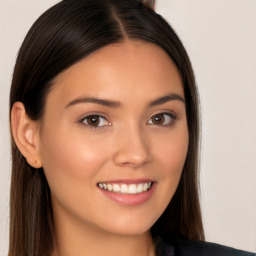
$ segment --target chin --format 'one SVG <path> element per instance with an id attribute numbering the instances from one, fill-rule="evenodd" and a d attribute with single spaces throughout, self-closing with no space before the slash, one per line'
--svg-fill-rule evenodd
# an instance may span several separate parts
<path id="1" fill-rule="evenodd" d="M 107 225 L 106 224 L 105 228 L 108 232 L 117 234 L 122 235 L 134 235 L 132 236 L 140 235 L 144 234 L 150 231 L 151 227 L 153 226 L 157 219 L 153 218 L 148 218 L 148 216 L 144 216 L 143 218 L 139 218 L 135 220 L 134 218 L 130 218 L 119 220 L 119 221 L 116 219 Z"/>

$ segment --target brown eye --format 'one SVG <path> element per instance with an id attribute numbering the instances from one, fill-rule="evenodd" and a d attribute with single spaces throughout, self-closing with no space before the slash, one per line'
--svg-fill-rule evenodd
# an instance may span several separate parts
<path id="1" fill-rule="evenodd" d="M 165 126 L 170 125 L 174 122 L 175 118 L 176 117 L 172 114 L 166 113 L 161 113 L 157 114 L 152 117 L 151 118 L 148 123 L 152 125 L 161 125 Z"/>
<path id="2" fill-rule="evenodd" d="M 159 124 L 163 124 L 165 120 L 165 118 L 163 114 L 158 114 L 152 117 L 152 123 L 159 125 Z"/>
<path id="3" fill-rule="evenodd" d="M 99 116 L 89 116 L 87 119 L 87 121 L 88 125 L 97 126 L 98 126 L 98 125 L 100 121 Z"/>
<path id="4" fill-rule="evenodd" d="M 82 119 L 82 122 L 86 125 L 94 127 L 98 127 L 105 126 L 109 125 L 109 122 L 103 117 L 99 115 L 92 115 L 88 116 Z"/>

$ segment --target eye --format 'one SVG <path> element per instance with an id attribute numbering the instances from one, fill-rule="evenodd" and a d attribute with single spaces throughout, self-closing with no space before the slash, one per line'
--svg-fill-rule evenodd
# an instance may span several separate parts
<path id="1" fill-rule="evenodd" d="M 85 117 L 80 121 L 84 124 L 88 126 L 95 127 L 95 128 L 98 127 L 109 126 L 110 124 L 103 116 L 97 115 L 90 115 Z"/>
<path id="2" fill-rule="evenodd" d="M 148 123 L 148 124 L 153 125 L 161 125 L 165 126 L 172 125 L 176 118 L 177 117 L 173 114 L 167 113 L 161 113 L 157 114 L 150 118 L 149 122 Z"/>

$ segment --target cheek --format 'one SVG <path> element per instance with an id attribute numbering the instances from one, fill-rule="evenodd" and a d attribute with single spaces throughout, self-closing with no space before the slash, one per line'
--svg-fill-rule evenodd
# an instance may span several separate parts
<path id="1" fill-rule="evenodd" d="M 168 175 L 175 175 L 180 173 L 181 174 L 186 158 L 188 149 L 189 139 L 188 132 L 186 126 L 182 129 L 178 130 L 179 132 L 174 133 L 164 139 L 160 145 L 158 142 L 158 146 L 156 152 L 157 152 L 159 161 L 164 165 L 165 174 Z"/>
<path id="2" fill-rule="evenodd" d="M 156 151 L 158 155 L 157 159 L 159 164 L 158 164 L 160 168 L 159 173 L 161 173 L 160 181 L 161 183 L 161 193 L 166 196 L 161 196 L 162 204 L 167 206 L 168 205 L 178 186 L 183 169 L 187 154 L 189 140 L 188 137 L 188 133 L 186 129 L 183 130 L 185 131 L 175 134 L 175 136 L 170 136 L 170 138 L 163 141 L 161 145 L 160 144 Z"/>
<path id="3" fill-rule="evenodd" d="M 98 143 L 94 143 L 87 137 L 85 140 L 83 137 L 69 131 L 61 130 L 53 132 L 46 128 L 44 131 L 41 147 L 41 155 L 43 164 L 43 168 L 48 182 L 52 192 L 58 194 L 60 197 L 64 190 L 70 193 L 77 193 L 79 189 L 85 186 L 95 186 L 95 178 L 98 171 L 105 162 L 107 157 L 106 152 L 104 153 L 102 145 Z"/>

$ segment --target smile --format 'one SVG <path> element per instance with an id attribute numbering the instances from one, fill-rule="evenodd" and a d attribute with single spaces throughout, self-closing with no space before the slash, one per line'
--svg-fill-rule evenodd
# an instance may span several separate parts
<path id="1" fill-rule="evenodd" d="M 117 193 L 128 194 L 139 194 L 147 191 L 151 188 L 152 184 L 152 182 L 143 182 L 145 183 L 131 184 L 124 184 L 106 183 L 98 183 L 97 186 L 102 189 L 107 190 L 111 192 Z"/>

